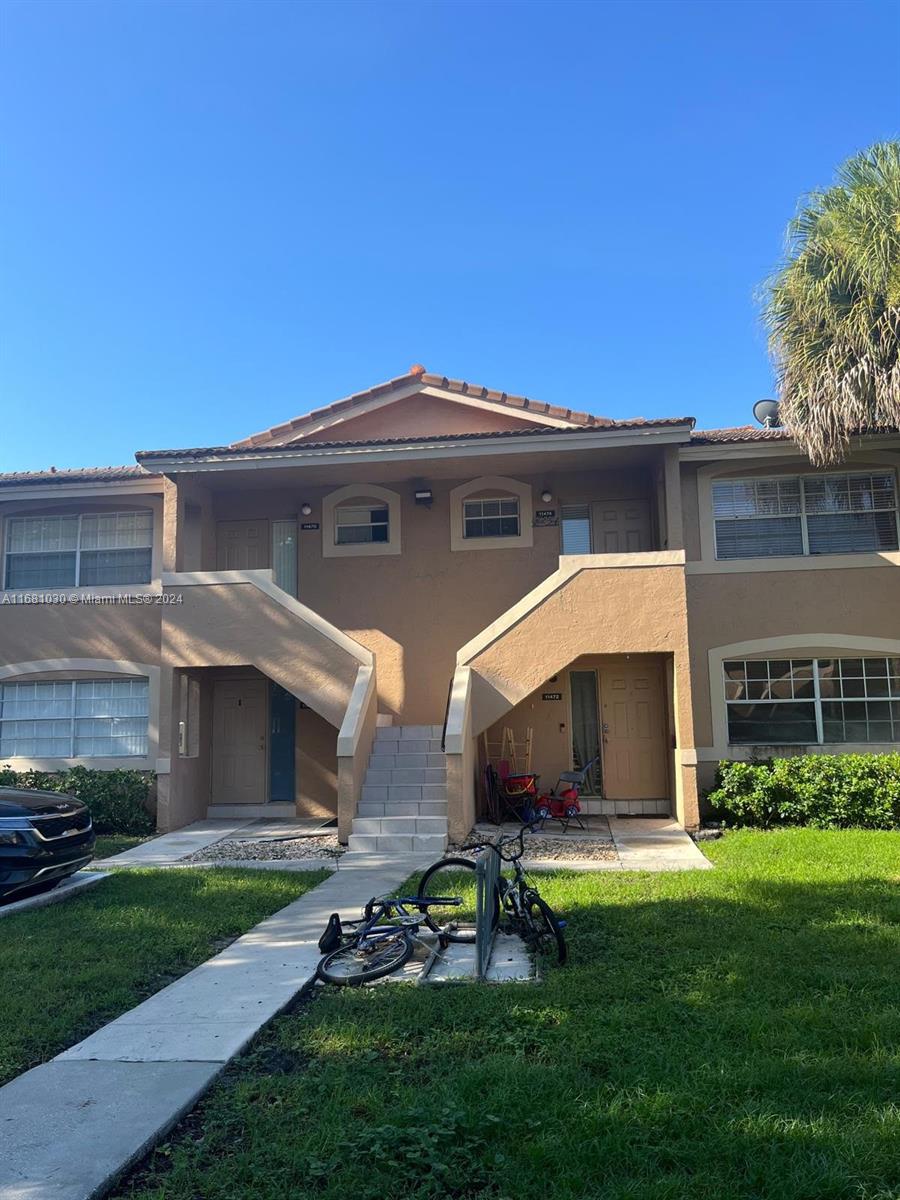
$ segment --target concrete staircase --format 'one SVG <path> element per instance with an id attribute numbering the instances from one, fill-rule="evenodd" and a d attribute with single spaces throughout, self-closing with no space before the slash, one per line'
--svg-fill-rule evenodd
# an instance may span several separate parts
<path id="1" fill-rule="evenodd" d="M 353 821 L 348 844 L 350 851 L 380 854 L 416 854 L 440 856 L 447 844 L 448 829 L 445 755 L 441 750 L 441 725 L 378 727 L 357 813 Z"/>

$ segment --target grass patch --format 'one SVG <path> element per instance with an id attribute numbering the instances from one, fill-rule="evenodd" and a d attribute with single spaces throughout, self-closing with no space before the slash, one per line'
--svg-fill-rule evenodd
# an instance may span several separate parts
<path id="1" fill-rule="evenodd" d="M 392 1200 L 684 1200 L 888 1200 L 899 1194 L 900 1050 L 897 967 L 900 938 L 900 838 L 891 832 L 786 830 L 774 833 L 736 832 L 707 848 L 718 870 L 661 874 L 555 873 L 540 884 L 548 901 L 569 918 L 571 965 L 550 970 L 542 985 L 425 988 L 396 985 L 356 991 L 329 991 L 267 1029 L 176 1133 L 117 1194 L 143 1200 L 243 1199 Z"/>
<path id="2" fill-rule="evenodd" d="M 121 835 L 102 835 L 97 837 L 94 853 L 95 860 L 100 860 L 128 850 L 148 840 L 149 837 Z"/>
<path id="3" fill-rule="evenodd" d="M 62 903 L 2 918 L 0 929 L 0 1084 L 59 1053 L 223 948 L 229 942 L 327 877 L 327 872 L 291 873 L 218 869 L 158 871 L 129 869 Z"/>

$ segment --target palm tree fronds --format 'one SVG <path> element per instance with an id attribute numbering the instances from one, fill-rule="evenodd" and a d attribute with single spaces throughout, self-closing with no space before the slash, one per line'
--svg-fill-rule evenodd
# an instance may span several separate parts
<path id="1" fill-rule="evenodd" d="M 817 465 L 842 460 L 852 434 L 900 426 L 900 141 L 878 143 L 842 164 L 834 187 L 809 196 L 788 228 L 786 259 L 767 284 L 764 308 L 777 377 L 782 419 L 790 432 Z"/>

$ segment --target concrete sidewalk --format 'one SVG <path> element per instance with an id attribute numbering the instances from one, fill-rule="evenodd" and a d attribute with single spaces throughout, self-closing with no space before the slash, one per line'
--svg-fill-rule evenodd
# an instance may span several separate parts
<path id="1" fill-rule="evenodd" d="M 705 857 L 684 829 L 673 820 L 664 818 L 627 818 L 609 817 L 609 824 L 622 870 L 664 871 L 698 869 L 712 869 L 713 864 Z"/>
<path id="2" fill-rule="evenodd" d="M 319 955 L 317 941 L 332 910 L 356 917 L 367 898 L 392 891 L 425 861 L 405 859 L 379 863 L 357 861 L 263 922 L 213 958 L 49 1062 L 30 1071 L 0 1089 L 0 1197 L 4 1200 L 85 1200 L 98 1195 L 164 1135 L 198 1100 L 231 1057 L 240 1052 L 268 1021 L 291 1002 L 314 977 Z"/>

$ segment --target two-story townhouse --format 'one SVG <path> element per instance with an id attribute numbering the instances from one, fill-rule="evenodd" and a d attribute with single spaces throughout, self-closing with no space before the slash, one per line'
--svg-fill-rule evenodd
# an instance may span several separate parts
<path id="1" fill-rule="evenodd" d="M 447 379 L 414 366 L 408 374 L 231 445 L 138 452 L 136 466 L 0 476 L 0 761 L 21 769 L 129 765 L 156 774 L 159 828 L 172 829 L 207 815 L 337 815 L 341 837 L 364 849 L 437 849 L 468 832 L 479 808 L 482 761 L 510 730 L 545 781 L 599 756 L 586 805 L 598 812 L 671 815 L 692 828 L 719 758 L 896 747 L 900 739 L 900 564 L 897 501 L 900 436 L 886 433 L 855 439 L 845 464 L 816 471 L 781 429 L 699 430 L 691 418 L 610 420 Z"/>

